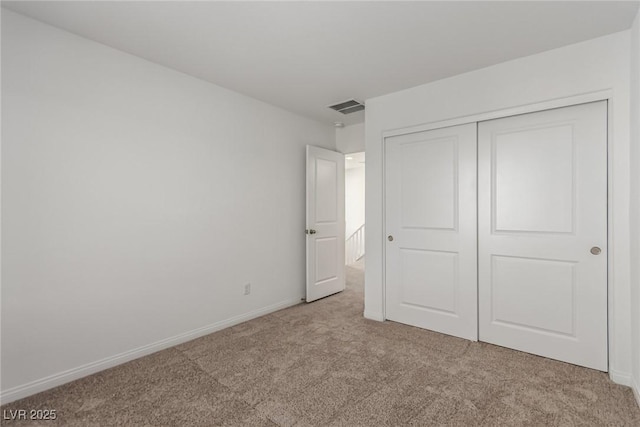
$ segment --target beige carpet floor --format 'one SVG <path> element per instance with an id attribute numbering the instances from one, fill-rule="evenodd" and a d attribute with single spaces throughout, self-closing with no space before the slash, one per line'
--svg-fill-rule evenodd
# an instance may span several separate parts
<path id="1" fill-rule="evenodd" d="M 192 425 L 268 426 L 433 426 L 440 425 L 489 426 L 512 425 L 549 426 L 640 426 L 640 413 L 630 389 L 611 383 L 607 374 L 483 343 L 476 343 L 391 322 L 380 323 L 363 319 L 363 273 L 360 265 L 348 269 L 347 291 L 310 304 L 303 304 L 268 315 L 122 365 L 2 407 L 3 411 L 22 409 L 56 409 L 57 421 L 36 423 L 3 421 L 3 425 L 66 425 L 70 426 L 139 425 L 187 426 Z"/>

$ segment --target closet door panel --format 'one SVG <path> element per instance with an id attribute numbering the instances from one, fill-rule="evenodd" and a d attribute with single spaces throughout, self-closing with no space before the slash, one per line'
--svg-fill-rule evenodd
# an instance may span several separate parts
<path id="1" fill-rule="evenodd" d="M 477 299 L 476 184 L 476 124 L 458 126 L 393 137 L 386 140 L 385 196 L 386 200 L 386 275 L 385 298 L 387 319 L 477 341 Z"/>
<path id="2" fill-rule="evenodd" d="M 478 125 L 479 335 L 480 340 L 600 370 L 607 371 L 607 129 L 606 120 L 607 104 L 603 101 L 483 122 Z"/>

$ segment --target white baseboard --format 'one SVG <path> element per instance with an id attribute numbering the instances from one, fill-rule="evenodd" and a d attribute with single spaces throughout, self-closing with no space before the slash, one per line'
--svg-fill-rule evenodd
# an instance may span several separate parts
<path id="1" fill-rule="evenodd" d="M 364 317 L 367 319 L 379 321 L 383 321 L 385 320 L 383 314 L 378 312 L 364 311 Z"/>
<path id="2" fill-rule="evenodd" d="M 277 303 L 254 311 L 227 319 L 165 339 L 112 356 L 74 368 L 15 387 L 0 392 L 0 401 L 2 405 L 58 386 L 95 373 L 156 352 L 171 347 L 175 346 L 246 321 L 283 309 L 300 303 L 300 298 L 296 298 Z"/>
<path id="3" fill-rule="evenodd" d="M 632 385 L 632 377 L 630 373 L 623 372 L 617 371 L 610 369 L 609 372 L 609 376 L 612 381 L 618 384 L 627 386 L 631 387 Z"/>
<path id="4" fill-rule="evenodd" d="M 632 389 L 636 402 L 640 408 L 640 383 L 631 374 L 618 372 L 619 371 L 610 370 L 609 375 L 611 380 L 616 383 L 630 387 Z"/>

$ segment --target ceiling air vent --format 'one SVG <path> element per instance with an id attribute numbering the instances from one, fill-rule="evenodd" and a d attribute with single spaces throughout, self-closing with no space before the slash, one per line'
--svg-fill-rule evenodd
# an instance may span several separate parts
<path id="1" fill-rule="evenodd" d="M 365 109 L 365 105 L 353 99 L 351 99 L 328 107 L 332 109 L 343 114 L 348 114 L 363 110 Z"/>

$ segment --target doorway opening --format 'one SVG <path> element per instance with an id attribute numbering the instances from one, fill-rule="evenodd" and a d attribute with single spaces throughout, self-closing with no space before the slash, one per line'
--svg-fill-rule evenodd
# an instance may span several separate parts
<path id="1" fill-rule="evenodd" d="M 345 155 L 345 265 L 358 268 L 364 271 L 365 239 L 365 152 L 357 152 Z"/>

